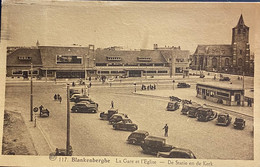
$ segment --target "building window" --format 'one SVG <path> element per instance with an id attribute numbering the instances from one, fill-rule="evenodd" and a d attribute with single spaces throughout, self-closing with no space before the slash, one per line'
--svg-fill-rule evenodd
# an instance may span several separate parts
<path id="1" fill-rule="evenodd" d="M 210 91 L 210 97 L 214 97 L 215 93 L 216 92 Z"/>
<path id="2" fill-rule="evenodd" d="M 22 71 L 20 70 L 13 70 L 12 73 L 14 75 L 22 75 Z"/>
<path id="3" fill-rule="evenodd" d="M 225 66 L 229 66 L 229 59 L 227 57 L 225 60 Z"/>
<path id="4" fill-rule="evenodd" d="M 158 71 L 158 73 L 168 73 L 168 71 Z"/>
<path id="5" fill-rule="evenodd" d="M 195 55 L 194 60 L 194 64 L 197 65 L 197 57 Z"/>
<path id="6" fill-rule="evenodd" d="M 153 64 L 149 63 L 141 63 L 140 66 L 153 66 Z"/>
<path id="7" fill-rule="evenodd" d="M 243 61 L 242 58 L 239 58 L 238 61 L 238 65 L 241 66 L 243 65 Z"/>
<path id="8" fill-rule="evenodd" d="M 152 58 L 148 57 L 137 57 L 137 60 L 140 61 L 144 62 L 148 62 L 152 61 Z"/>
<path id="9" fill-rule="evenodd" d="M 20 57 L 19 55 L 18 59 L 21 60 L 31 60 L 32 58 L 33 57 L 28 57 L 22 56 Z"/>
<path id="10" fill-rule="evenodd" d="M 217 91 L 217 95 L 227 97 L 229 97 L 229 94 L 228 93 L 218 92 Z"/>
<path id="11" fill-rule="evenodd" d="M 179 67 L 177 67 L 176 69 L 175 67 L 175 72 L 178 73 L 182 73 L 183 72 L 183 68 Z"/>
<path id="12" fill-rule="evenodd" d="M 107 60 L 112 61 L 121 61 L 121 57 L 107 57 Z"/>
<path id="13" fill-rule="evenodd" d="M 109 71 L 101 71 L 101 74 L 109 74 Z"/>
<path id="14" fill-rule="evenodd" d="M 147 73 L 156 73 L 156 71 L 147 71 Z"/>
<path id="15" fill-rule="evenodd" d="M 56 55 L 56 60 L 57 64 L 82 64 L 82 56 L 75 56 L 69 55 L 71 56 L 65 55 Z"/>
<path id="16" fill-rule="evenodd" d="M 241 56 L 243 52 L 241 49 L 240 52 Z"/>
<path id="17" fill-rule="evenodd" d="M 205 59 L 205 66 L 207 66 L 207 56 Z"/>
<path id="18" fill-rule="evenodd" d="M 213 68 L 217 68 L 217 58 L 213 57 L 215 58 L 212 58 L 212 66 Z"/>
<path id="19" fill-rule="evenodd" d="M 239 30 L 238 28 L 238 34 L 242 33 L 241 32 L 240 28 Z"/>
<path id="20" fill-rule="evenodd" d="M 162 63 L 155 63 L 154 66 L 164 66 L 164 64 Z"/>
<path id="21" fill-rule="evenodd" d="M 96 66 L 107 66 L 107 64 L 105 63 L 96 63 Z"/>

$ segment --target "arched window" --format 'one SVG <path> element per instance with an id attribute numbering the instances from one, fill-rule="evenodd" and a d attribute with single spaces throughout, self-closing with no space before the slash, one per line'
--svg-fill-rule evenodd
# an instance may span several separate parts
<path id="1" fill-rule="evenodd" d="M 242 66 L 243 65 L 243 61 L 242 58 L 239 58 L 238 61 L 238 66 Z"/>
<path id="2" fill-rule="evenodd" d="M 225 66 L 229 66 L 229 59 L 227 57 L 225 60 Z"/>
<path id="3" fill-rule="evenodd" d="M 195 63 L 193 64 L 197 65 L 197 57 L 195 55 L 194 60 Z"/>
<path id="4" fill-rule="evenodd" d="M 213 68 L 217 68 L 217 58 L 213 57 L 215 58 L 212 58 L 212 66 Z"/>
<path id="5" fill-rule="evenodd" d="M 205 66 L 207 66 L 207 56 L 205 59 Z"/>

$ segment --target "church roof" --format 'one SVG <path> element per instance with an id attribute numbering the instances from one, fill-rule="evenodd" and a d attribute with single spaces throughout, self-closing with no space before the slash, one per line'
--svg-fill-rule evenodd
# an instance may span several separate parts
<path id="1" fill-rule="evenodd" d="M 249 27 L 245 25 L 243 17 L 242 13 L 237 24 L 235 28 L 239 28 L 244 27 L 249 28 Z"/>
<path id="2" fill-rule="evenodd" d="M 218 56 L 232 56 L 232 46 L 230 45 L 198 45 L 196 50 L 194 54 L 195 55 L 201 55 Z"/>

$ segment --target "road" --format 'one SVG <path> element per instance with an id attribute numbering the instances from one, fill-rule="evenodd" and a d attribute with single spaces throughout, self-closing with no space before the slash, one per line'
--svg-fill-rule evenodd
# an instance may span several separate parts
<path id="1" fill-rule="evenodd" d="M 192 118 L 189 118 L 180 114 L 180 109 L 174 112 L 169 112 L 165 111 L 168 100 L 136 95 L 132 94 L 133 87 L 105 87 L 99 86 L 97 87 L 92 87 L 90 93 L 91 98 L 99 104 L 99 112 L 106 111 L 110 108 L 111 100 L 114 100 L 114 106 L 119 109 L 119 112 L 127 114 L 138 126 L 140 130 L 147 130 L 152 135 L 163 137 L 163 126 L 167 123 L 169 127 L 169 137 L 167 137 L 167 142 L 175 146 L 180 147 L 187 148 L 193 151 L 197 158 L 204 159 L 237 159 L 246 160 L 253 159 L 253 137 L 251 133 L 253 120 L 246 120 L 247 124 L 244 130 L 236 130 L 231 126 L 225 127 L 215 126 L 215 120 L 209 122 L 199 122 Z M 74 152 L 73 155 L 83 156 L 113 156 L 136 157 L 154 157 L 151 155 L 142 154 L 142 149 L 138 146 L 127 144 L 126 140 L 130 132 L 113 130 L 112 126 L 106 121 L 99 120 L 99 113 L 95 114 L 79 113 L 71 113 L 71 143 Z M 42 128 L 47 140 L 49 141 L 51 149 L 60 148 L 65 148 L 66 142 L 66 88 L 65 84 L 41 83 L 34 83 L 34 106 L 38 106 L 42 105 L 50 110 L 50 117 L 46 118 L 37 118 L 38 122 Z M 6 103 L 5 105 L 7 110 L 20 110 L 29 118 L 29 89 L 30 91 L 29 83 L 23 84 L 8 84 L 6 88 Z M 59 93 L 63 98 L 63 102 L 54 101 L 53 97 L 55 93 Z"/>

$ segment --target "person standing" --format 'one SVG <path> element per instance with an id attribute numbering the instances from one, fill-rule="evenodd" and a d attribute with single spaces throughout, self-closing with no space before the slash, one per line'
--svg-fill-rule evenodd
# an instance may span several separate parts
<path id="1" fill-rule="evenodd" d="M 114 108 L 114 103 L 115 102 L 111 101 L 111 108 Z"/>
<path id="2" fill-rule="evenodd" d="M 165 132 L 164 136 L 167 137 L 168 137 L 168 126 L 169 125 L 165 124 L 164 128 L 163 128 Z"/>
<path id="3" fill-rule="evenodd" d="M 57 99 L 57 95 L 55 93 L 54 98 L 55 102 Z"/>
<path id="4" fill-rule="evenodd" d="M 60 103 L 62 102 L 62 98 L 61 95 L 59 99 Z"/>

